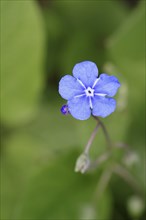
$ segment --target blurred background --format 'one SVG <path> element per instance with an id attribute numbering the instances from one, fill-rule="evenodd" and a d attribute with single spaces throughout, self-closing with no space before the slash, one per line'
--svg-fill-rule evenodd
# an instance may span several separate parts
<path id="1" fill-rule="evenodd" d="M 1 0 L 1 112 L 0 116 L 1 126 L 1 220 L 29 219 L 40 220 L 46 219 L 51 220 L 58 219 L 119 220 L 143 220 L 145 215 L 145 155 L 145 1 L 131 0 L 96 0 L 92 1 L 78 0 L 59 1 L 36 0 Z M 107 128 L 112 140 L 129 146 L 130 150 L 118 149 L 114 150 L 112 158 L 99 166 L 94 171 L 83 175 L 74 171 L 75 161 L 82 152 L 95 125 L 94 120 L 80 121 L 76 120 L 70 116 L 63 116 L 60 112 L 60 107 L 66 102 L 58 95 L 58 82 L 63 75 L 72 73 L 72 69 L 75 64 L 85 60 L 90 60 L 96 63 L 100 73 L 104 72 L 117 76 L 122 85 L 116 97 L 117 101 L 117 109 L 115 113 L 102 120 Z M 93 144 L 90 155 L 92 159 L 98 158 L 106 149 L 106 143 L 101 130 L 100 130 Z M 120 164 L 125 170 L 116 169 L 115 164 Z"/>

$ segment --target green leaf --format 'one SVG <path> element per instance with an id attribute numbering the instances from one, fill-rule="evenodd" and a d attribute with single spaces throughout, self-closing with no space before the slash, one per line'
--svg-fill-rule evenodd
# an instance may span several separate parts
<path id="1" fill-rule="evenodd" d="M 145 140 L 145 127 L 144 123 L 145 119 L 145 96 L 144 98 L 145 90 L 145 10 L 144 3 L 142 0 L 141 3 L 129 16 L 129 17 L 123 24 L 109 40 L 107 45 L 109 60 L 113 62 L 113 65 L 115 65 L 119 73 L 123 76 L 128 88 L 127 93 L 128 100 L 126 109 L 125 110 L 128 115 L 128 120 L 126 138 L 126 142 L 130 145 L 132 150 L 134 149 L 139 158 L 139 162 L 133 167 L 132 171 L 141 185 L 141 188 L 144 189 L 144 177 L 145 169 L 144 164 Z M 122 83 L 121 87 L 124 85 Z"/>
<path id="2" fill-rule="evenodd" d="M 2 162 L 2 214 L 3 219 L 57 219 L 69 219 L 70 215 L 76 219 L 86 218 L 99 218 L 104 219 L 109 218 L 111 211 L 111 196 L 108 191 L 104 192 L 100 198 L 100 202 L 97 202 L 94 194 L 96 189 L 97 181 L 99 181 L 99 171 L 97 175 L 86 175 L 76 174 L 74 171 L 74 163 L 79 153 L 72 151 L 68 154 L 55 157 L 47 156 L 47 148 L 46 151 L 46 156 L 41 149 L 41 152 L 39 149 L 36 142 L 26 136 L 22 136 L 17 139 L 17 143 L 21 143 L 23 139 L 23 144 L 20 148 L 20 145 L 15 146 L 13 139 L 11 139 L 10 145 L 7 145 L 8 149 L 5 158 Z"/>
<path id="3" fill-rule="evenodd" d="M 109 50 L 109 52 L 111 56 L 117 64 L 121 66 L 126 62 L 127 65 L 129 61 L 135 62 L 139 62 L 144 61 L 145 55 L 145 11 L 144 2 L 141 2 L 137 8 L 133 11 L 129 17 L 117 31 L 111 37 L 107 42 L 107 46 Z M 129 65 L 125 67 L 129 69 Z"/>
<path id="4" fill-rule="evenodd" d="M 69 219 L 70 215 L 76 219 L 97 217 L 105 219 L 109 218 L 111 210 L 111 196 L 107 190 L 101 197 L 99 203 L 96 201 L 94 193 L 96 189 L 97 182 L 99 181 L 101 171 L 99 168 L 97 174 L 84 175 L 78 174 L 74 172 L 75 161 L 81 152 L 80 147 L 82 146 L 78 146 L 78 151 L 73 149 L 77 149 L 76 143 L 79 143 L 79 139 L 76 135 L 76 130 L 71 118 L 60 116 L 53 117 L 53 112 L 48 116 L 45 112 L 41 112 L 43 116 L 39 122 L 29 126 L 18 130 L 11 134 L 3 144 L 2 153 L 2 215 L 3 219 L 43 219 L 41 218 L 51 219 L 58 218 Z M 55 111 L 54 115 L 57 115 Z"/>
<path id="5" fill-rule="evenodd" d="M 22 133 L 15 133 L 6 140 L 5 141 L 2 146 L 1 171 L 1 215 L 2 219 L 15 219 L 15 216 L 19 207 L 19 201 L 22 195 L 22 192 L 30 180 L 31 177 L 36 173 L 44 166 L 45 162 L 50 156 L 48 154 L 48 150 L 44 146 L 40 146 L 38 142 L 29 135 Z"/>
<path id="6" fill-rule="evenodd" d="M 79 31 L 83 30 L 86 31 L 91 34 L 93 38 L 98 35 L 99 39 L 101 36 L 106 36 L 110 33 L 120 24 L 122 20 L 124 20 L 126 15 L 128 11 L 126 7 L 118 2 L 112 1 L 86 1 L 80 0 L 82 1 L 54 1 L 53 4 L 54 11 L 56 11 L 60 17 L 61 20 L 64 20 L 65 25 L 66 23 L 65 29 L 65 33 L 68 34 L 74 35 Z"/>
<path id="7" fill-rule="evenodd" d="M 52 162 L 58 156 L 62 157 L 63 153 L 71 151 L 73 148 L 77 148 L 76 144 L 78 143 L 79 138 L 76 131 L 75 121 L 70 117 L 66 117 L 60 113 L 59 109 L 61 105 L 52 105 L 54 104 L 45 106 L 45 108 L 41 109 L 38 115 L 35 119 L 24 126 L 17 128 L 10 134 L 6 134 L 5 139 L 3 139 L 2 148 L 1 171 L 2 171 L 1 175 L 2 179 L 1 190 L 2 199 L 1 210 L 2 210 L 1 215 L 3 219 L 15 219 L 20 206 L 20 202 L 23 192 L 28 185 L 31 178 L 35 175 L 46 166 Z M 75 172 L 72 169 L 71 172 Z"/>
<path id="8" fill-rule="evenodd" d="M 128 104 L 127 109 L 130 120 L 133 120 L 134 125 L 137 120 L 139 127 L 138 133 L 136 128 L 137 127 L 133 126 L 132 130 L 136 129 L 134 133 L 140 134 L 143 129 L 144 113 L 144 102 L 145 102 L 144 98 L 145 88 L 145 57 L 144 53 L 145 47 L 145 40 L 144 36 L 145 26 L 145 21 L 144 6 L 142 2 L 129 17 L 129 18 L 117 32 L 117 33 L 110 38 L 108 47 L 108 51 L 109 59 L 112 60 L 118 69 L 118 70 L 124 77 L 126 83 L 128 87 Z M 124 85 L 122 84 L 121 88 Z"/>
<path id="9" fill-rule="evenodd" d="M 109 218 L 110 210 L 110 194 L 104 194 L 104 197 L 101 198 L 102 202 L 98 204 L 98 209 L 101 211 L 97 211 L 93 202 L 93 195 L 95 190 L 96 182 L 94 177 L 90 175 L 82 175 L 74 173 L 74 162 L 77 156 L 76 152 L 71 152 L 71 153 L 63 157 L 56 160 L 44 169 L 31 181 L 27 191 L 22 202 L 22 206 L 20 210 L 19 218 L 32 219 L 69 219 L 71 215 L 72 219 L 80 219 L 85 218 L 86 212 L 91 220 L 98 217 L 100 219 Z M 109 207 L 109 209 L 104 209 L 105 205 Z M 98 181 L 98 176 L 96 180 Z"/>
<path id="10" fill-rule="evenodd" d="M 118 2 L 112 1 L 52 1 L 52 8 L 48 7 L 45 12 L 45 20 L 47 29 L 48 39 L 48 48 L 47 69 L 49 65 L 49 74 L 55 72 L 58 76 L 62 73 L 70 73 L 75 63 L 85 60 L 91 60 L 95 61 L 98 65 L 99 68 L 103 63 L 105 59 L 105 40 L 109 34 L 111 34 L 127 16 L 128 12 L 127 8 L 123 5 Z"/>
<path id="11" fill-rule="evenodd" d="M 1 102 L 2 106 L 1 109 L 1 118 L 2 122 L 10 126 L 25 122 L 29 119 L 35 114 L 37 105 L 38 97 L 42 89 L 42 72 L 43 50 L 44 35 L 43 32 L 42 18 L 39 10 L 37 4 L 33 1 L 17 1 L 1 1 L 1 57 L 2 64 L 1 67 Z"/>
<path id="12" fill-rule="evenodd" d="M 78 62 L 82 62 L 83 60 L 87 60 L 87 56 L 89 61 L 90 60 L 91 60 L 99 64 L 100 64 L 103 62 L 103 58 L 105 54 L 105 50 L 102 47 L 98 48 L 98 55 L 97 53 L 97 49 L 94 44 L 93 36 L 87 31 L 79 31 L 76 33 L 77 34 L 70 37 L 64 46 L 63 51 L 60 58 L 60 64 L 61 70 L 62 70 L 66 73 L 71 73 L 72 71 L 73 66 Z"/>

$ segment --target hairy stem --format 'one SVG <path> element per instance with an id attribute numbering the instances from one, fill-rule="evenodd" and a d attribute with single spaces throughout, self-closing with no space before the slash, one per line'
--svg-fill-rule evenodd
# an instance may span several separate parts
<path id="1" fill-rule="evenodd" d="M 142 194 L 141 190 L 138 183 L 137 182 L 130 172 L 121 165 L 117 163 L 116 163 L 113 168 L 113 172 L 120 176 L 121 178 L 125 180 L 125 182 L 127 182 L 137 193 Z"/>
<path id="2" fill-rule="evenodd" d="M 104 171 L 101 176 L 98 183 L 94 196 L 97 201 L 98 198 L 98 202 L 99 201 L 102 194 L 104 192 L 108 185 L 110 181 L 112 174 L 111 170 L 109 169 L 108 169 Z"/>
<path id="3" fill-rule="evenodd" d="M 84 151 L 85 154 L 88 154 L 89 152 L 89 150 L 95 137 L 99 127 L 100 127 L 100 125 L 98 121 L 97 124 L 89 139 Z"/>
<path id="4" fill-rule="evenodd" d="M 94 116 L 93 117 L 97 122 L 97 124 L 89 139 L 84 151 L 85 154 L 88 154 L 93 141 L 97 133 L 99 127 L 101 126 L 102 129 L 104 133 L 105 137 L 107 141 L 107 143 L 109 147 L 110 150 L 112 146 L 112 143 L 109 136 L 105 126 L 104 125 L 98 117 Z"/>
<path id="5" fill-rule="evenodd" d="M 89 169 L 87 170 L 92 170 L 96 169 L 99 165 L 106 161 L 110 156 L 111 155 L 110 152 L 106 152 L 103 154 L 95 160 L 95 161 L 91 163 Z"/>
<path id="6" fill-rule="evenodd" d="M 106 139 L 108 147 L 111 149 L 112 147 L 112 143 L 106 128 L 102 122 L 98 117 L 94 116 L 93 117 L 99 124 L 101 126 Z"/>

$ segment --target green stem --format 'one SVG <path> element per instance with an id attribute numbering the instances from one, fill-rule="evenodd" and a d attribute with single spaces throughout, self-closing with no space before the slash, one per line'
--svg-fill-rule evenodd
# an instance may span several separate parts
<path id="1" fill-rule="evenodd" d="M 101 176 L 98 183 L 96 190 L 94 194 L 94 198 L 99 201 L 101 197 L 102 193 L 103 194 L 109 183 L 112 175 L 112 173 L 110 169 L 108 169 L 104 171 Z"/>
<path id="2" fill-rule="evenodd" d="M 139 185 L 131 173 L 121 165 L 117 163 L 115 163 L 113 167 L 113 172 L 119 176 L 127 182 L 133 189 L 135 191 L 139 194 L 142 195 L 141 189 L 140 189 Z"/>
<path id="3" fill-rule="evenodd" d="M 85 147 L 84 153 L 88 155 L 90 148 L 95 137 L 98 131 L 98 128 L 101 126 L 102 129 L 106 139 L 107 143 L 109 147 L 110 150 L 112 147 L 112 143 L 109 136 L 107 131 L 106 128 L 102 122 L 98 117 L 94 116 L 93 117 L 97 122 L 97 124 L 88 141 L 87 145 Z"/>
<path id="4" fill-rule="evenodd" d="M 90 170 L 94 170 L 95 169 L 101 164 L 107 160 L 111 155 L 109 152 L 106 152 L 99 157 L 93 162 L 91 163 L 89 168 L 88 171 Z"/>
<path id="5" fill-rule="evenodd" d="M 110 150 L 112 147 L 112 142 L 110 138 L 106 128 L 102 122 L 98 117 L 94 116 L 93 117 L 99 124 L 102 128 L 104 134 L 107 142 L 107 144 Z"/>
<path id="6" fill-rule="evenodd" d="M 88 155 L 90 148 L 95 137 L 99 127 L 100 127 L 100 125 L 98 121 L 97 124 L 89 139 L 84 151 L 84 153 Z"/>

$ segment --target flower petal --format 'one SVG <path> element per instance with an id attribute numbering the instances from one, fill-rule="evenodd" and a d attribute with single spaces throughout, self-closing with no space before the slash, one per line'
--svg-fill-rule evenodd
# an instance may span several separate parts
<path id="1" fill-rule="evenodd" d="M 62 97 L 67 100 L 72 99 L 75 95 L 79 95 L 83 93 L 84 92 L 82 86 L 78 83 L 77 79 L 69 75 L 65 75 L 67 76 L 62 77 L 59 83 L 59 92 Z"/>
<path id="2" fill-rule="evenodd" d="M 88 97 L 84 96 L 85 97 L 80 97 L 76 98 L 76 97 L 68 101 L 68 105 L 69 111 L 74 118 L 81 120 L 85 120 L 89 118 L 91 114 L 91 110 L 89 105 L 89 101 Z"/>
<path id="3" fill-rule="evenodd" d="M 91 88 L 98 75 L 98 69 L 95 63 L 94 63 L 90 61 L 85 61 L 80 63 L 79 63 L 74 66 L 73 71 L 73 75 L 76 79 L 77 78 L 82 81 L 82 82 L 86 87 L 90 86 Z"/>
<path id="4" fill-rule="evenodd" d="M 115 76 L 110 76 L 106 74 L 101 74 L 99 78 L 99 80 L 95 86 L 94 89 L 95 89 L 95 93 L 100 93 L 105 94 L 111 97 L 113 97 L 116 93 L 118 89 L 120 86 L 120 84 L 118 80 Z"/>
<path id="5" fill-rule="evenodd" d="M 112 98 L 104 97 L 94 96 L 93 103 L 93 107 L 92 114 L 95 116 L 100 116 L 104 118 L 105 117 L 109 115 L 113 112 L 115 111 L 116 105 L 116 101 Z"/>

